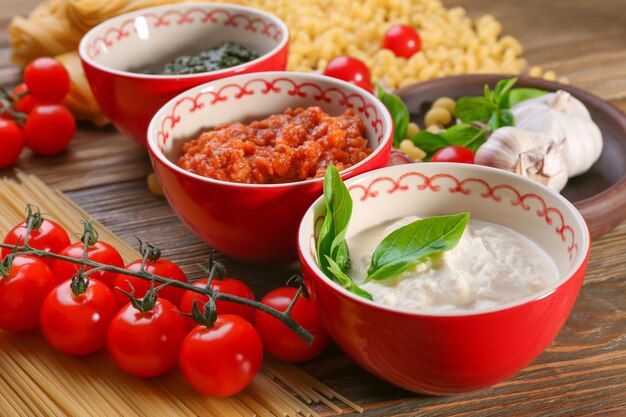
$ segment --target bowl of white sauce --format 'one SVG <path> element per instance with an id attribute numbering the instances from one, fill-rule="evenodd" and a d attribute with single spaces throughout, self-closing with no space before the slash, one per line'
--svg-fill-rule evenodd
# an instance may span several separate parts
<path id="1" fill-rule="evenodd" d="M 350 266 L 344 271 L 354 283 L 371 295 L 370 300 L 350 292 L 322 272 L 317 259 L 317 237 L 327 209 L 321 197 L 307 211 L 299 228 L 298 245 L 301 265 L 308 289 L 318 306 L 329 334 L 348 355 L 366 370 L 391 383 L 414 392 L 435 395 L 449 395 L 489 387 L 509 378 L 532 362 L 552 342 L 569 316 L 583 281 L 590 249 L 589 231 L 580 213 L 563 197 L 540 184 L 501 170 L 468 164 L 429 163 L 393 166 L 369 172 L 346 181 L 353 207 L 345 238 L 350 256 Z M 391 232 L 416 220 L 468 212 L 469 220 L 461 237 L 453 249 L 425 257 L 397 276 L 383 281 L 366 279 L 374 250 Z"/>

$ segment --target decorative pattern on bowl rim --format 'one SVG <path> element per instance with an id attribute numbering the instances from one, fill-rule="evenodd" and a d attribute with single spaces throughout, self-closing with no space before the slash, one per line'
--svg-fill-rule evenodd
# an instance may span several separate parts
<path id="1" fill-rule="evenodd" d="M 243 23 L 242 29 L 251 32 L 256 35 L 261 34 L 276 41 L 280 40 L 283 34 L 279 27 L 274 23 L 259 17 L 252 18 L 245 13 L 233 13 L 227 9 L 217 8 L 208 10 L 203 8 L 194 7 L 184 12 L 176 10 L 168 10 L 161 14 L 151 13 L 144 13 L 123 21 L 119 26 L 107 29 L 104 35 L 95 37 L 87 47 L 87 53 L 91 59 L 97 58 L 102 52 L 102 46 L 106 49 L 111 47 L 115 42 L 119 42 L 137 32 L 134 24 L 137 17 L 144 17 L 152 27 L 157 28 L 163 26 L 192 24 L 196 22 L 191 15 L 199 12 L 200 23 L 220 24 L 237 28 Z M 169 16 L 177 20 L 168 20 Z"/>
<path id="2" fill-rule="evenodd" d="M 511 194 L 510 199 L 511 205 L 520 207 L 523 211 L 530 211 L 532 207 L 528 204 L 527 200 L 537 201 L 541 207 L 534 212 L 537 216 L 544 219 L 546 225 L 553 225 L 555 218 L 560 222 L 554 230 L 563 242 L 570 242 L 566 243 L 570 261 L 579 250 L 573 228 L 566 223 L 563 215 L 560 210 L 554 207 L 549 207 L 545 201 L 540 195 L 533 193 L 522 194 L 514 187 L 508 184 L 500 184 L 492 186 L 483 179 L 470 177 L 461 180 L 450 174 L 444 173 L 436 174 L 430 177 L 418 171 L 412 171 L 399 176 L 397 180 L 387 176 L 374 178 L 367 185 L 359 184 L 352 184 L 348 188 L 352 195 L 359 190 L 363 192 L 359 199 L 361 201 L 378 198 L 382 191 L 389 195 L 399 191 L 410 191 L 410 186 L 402 182 L 406 179 L 412 177 L 422 179 L 423 183 L 415 185 L 416 189 L 422 191 L 428 189 L 434 192 L 441 192 L 443 184 L 434 184 L 435 180 L 447 179 L 452 181 L 452 185 L 448 189 L 449 194 L 460 193 L 464 195 L 470 195 L 472 191 L 463 187 L 467 184 L 474 183 L 484 186 L 485 191 L 480 194 L 480 198 L 489 199 L 499 203 L 507 194 Z M 314 260 L 318 258 L 315 252 L 316 244 L 316 239 L 313 233 L 310 240 L 311 254 Z M 384 190 L 373 190 L 374 186 L 385 183 L 392 186 Z M 320 216 L 315 221 L 314 225 L 324 217 Z M 497 193 L 505 189 L 508 193 Z"/>
<path id="3" fill-rule="evenodd" d="M 170 113 L 161 120 L 161 127 L 157 134 L 158 146 L 162 152 L 170 137 L 171 130 L 181 121 L 185 114 L 190 114 L 205 107 L 205 103 L 199 99 L 211 96 L 211 100 L 206 104 L 212 106 L 220 102 L 225 102 L 231 99 L 238 100 L 246 96 L 257 94 L 267 95 L 273 93 L 281 93 L 283 88 L 287 89 L 287 94 L 304 98 L 311 93 L 313 100 L 331 104 L 335 99 L 339 105 L 353 108 L 368 119 L 377 136 L 376 140 L 380 144 L 383 140 L 383 123 L 376 106 L 365 99 L 362 94 L 356 93 L 347 94 L 342 90 L 336 87 L 323 88 L 314 82 L 308 81 L 297 83 L 291 79 L 279 77 L 271 80 L 260 78 L 251 79 L 242 84 L 229 83 L 213 91 L 201 91 L 194 96 L 190 95 L 179 98 L 173 106 Z M 187 101 L 191 105 L 181 110 L 181 105 Z M 262 87 L 255 89 L 250 87 L 256 83 L 260 83 Z M 231 90 L 228 95 L 224 94 L 226 90 Z M 286 86 L 280 87 L 281 82 Z"/>

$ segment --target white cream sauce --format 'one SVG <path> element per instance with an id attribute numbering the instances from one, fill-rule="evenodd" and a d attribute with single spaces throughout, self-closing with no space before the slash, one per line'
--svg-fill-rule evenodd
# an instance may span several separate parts
<path id="1" fill-rule="evenodd" d="M 559 274 L 555 263 L 543 249 L 526 237 L 504 226 L 475 220 L 470 220 L 460 241 L 454 249 L 430 257 L 399 276 L 385 281 L 370 281 L 364 284 L 373 251 L 384 238 L 394 230 L 419 219 L 416 215 L 373 227 L 347 239 L 352 265 L 347 274 L 373 296 L 375 302 L 407 311 L 419 311 L 438 312 L 486 310 L 537 293 L 559 279 Z"/>

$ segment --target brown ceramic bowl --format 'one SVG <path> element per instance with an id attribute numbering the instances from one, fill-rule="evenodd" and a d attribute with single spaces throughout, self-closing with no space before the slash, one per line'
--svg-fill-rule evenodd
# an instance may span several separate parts
<path id="1" fill-rule="evenodd" d="M 521 76 L 515 87 L 528 87 L 554 91 L 561 89 L 567 91 L 584 103 L 602 133 L 604 142 L 601 156 L 588 172 L 570 179 L 561 194 L 575 205 L 587 222 L 593 239 L 610 231 L 626 219 L 626 116 L 612 104 L 588 92 L 572 86 L 536 78 Z M 482 95 L 483 87 L 486 83 L 492 87 L 500 80 L 512 76 L 503 74 L 470 74 L 441 78 L 404 87 L 396 92 L 405 102 L 411 114 L 411 119 L 423 127 L 423 116 L 435 99 L 444 96 L 455 98 Z"/>

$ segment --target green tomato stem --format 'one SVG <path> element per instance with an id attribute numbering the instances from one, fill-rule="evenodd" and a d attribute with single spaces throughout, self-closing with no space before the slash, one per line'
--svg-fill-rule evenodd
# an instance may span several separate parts
<path id="1" fill-rule="evenodd" d="M 17 249 L 17 252 L 6 256 L 31 255 L 43 258 L 48 258 L 57 259 L 101 270 L 139 278 L 156 282 L 178 288 L 193 291 L 211 298 L 219 298 L 220 300 L 232 302 L 252 307 L 262 311 L 274 317 L 283 323 L 307 343 L 312 344 L 314 336 L 295 321 L 290 315 L 291 309 L 284 312 L 279 311 L 256 301 L 217 291 L 211 288 L 200 288 L 191 284 L 163 277 L 147 272 L 143 266 L 140 270 L 136 272 L 113 266 L 93 261 L 86 258 L 86 250 L 80 259 L 70 257 L 32 248 L 28 243 L 28 237 L 31 228 L 29 223 L 24 238 L 24 244 L 16 246 L 0 243 L 0 248 Z M 299 291 L 297 296 L 301 295 L 303 291 Z M 143 256 L 147 258 L 149 254 Z"/>

